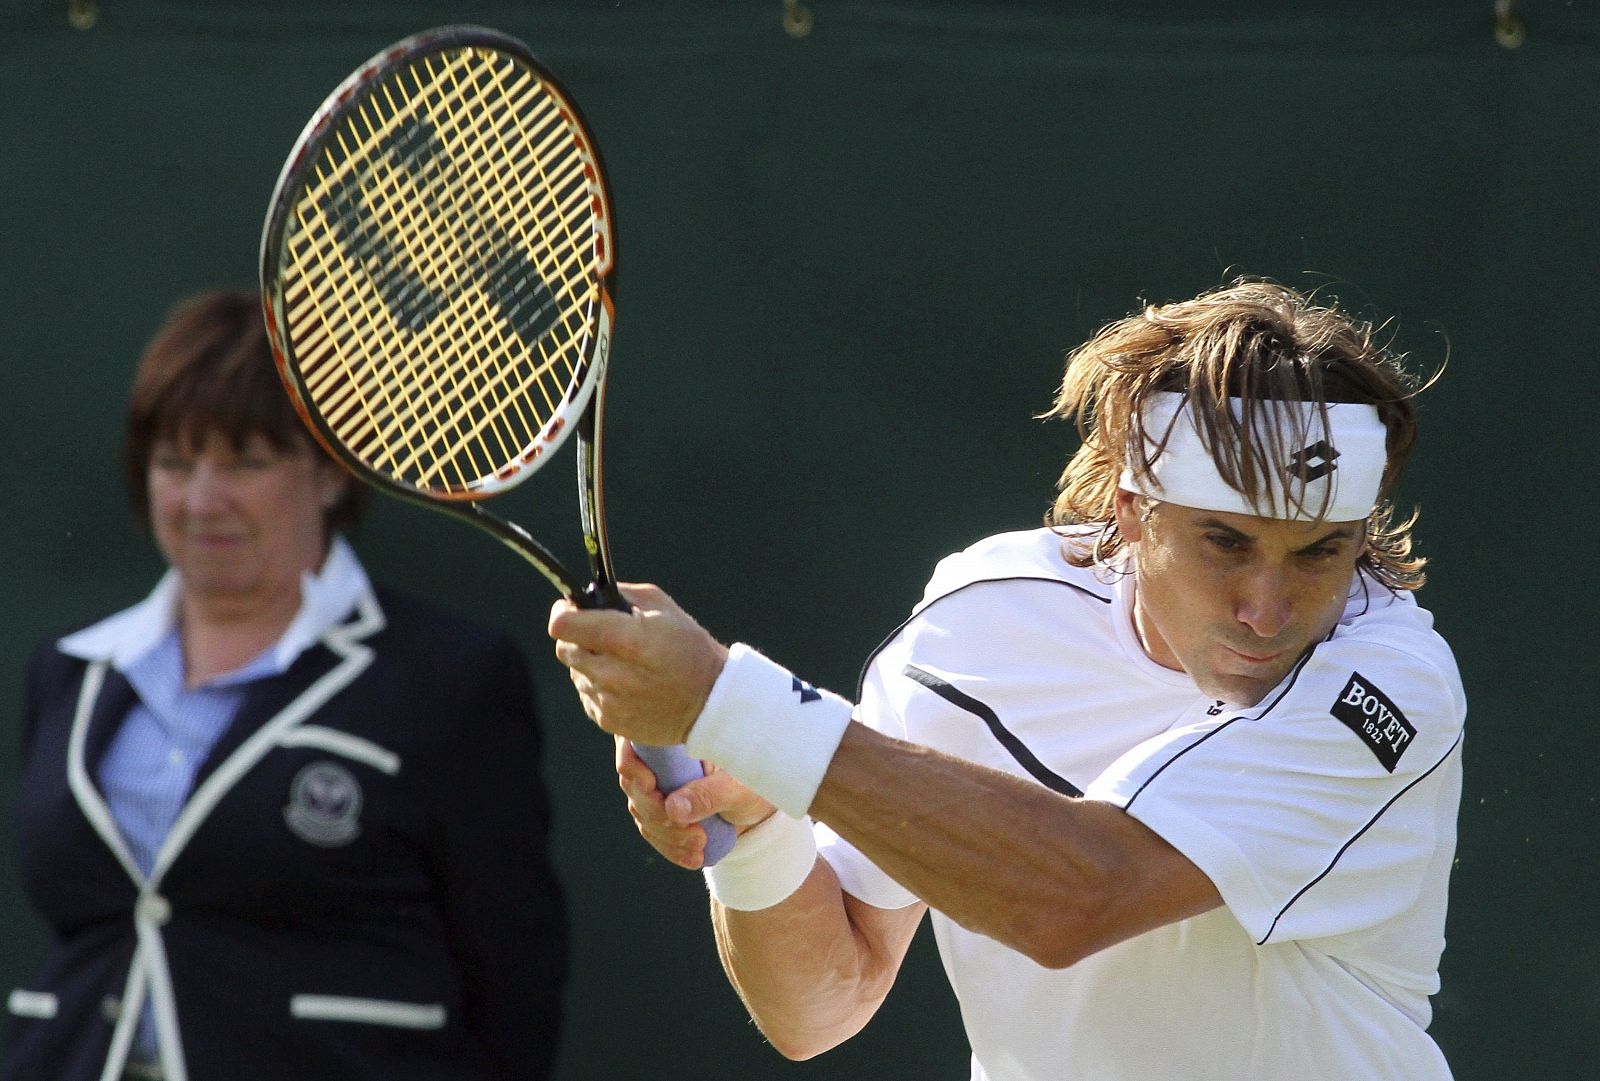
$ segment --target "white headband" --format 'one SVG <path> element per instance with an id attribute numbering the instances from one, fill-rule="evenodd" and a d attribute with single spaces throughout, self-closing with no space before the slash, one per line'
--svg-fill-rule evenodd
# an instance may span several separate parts
<path id="1" fill-rule="evenodd" d="M 1167 444 L 1151 466 L 1151 476 L 1141 477 L 1130 460 L 1118 483 L 1125 490 L 1187 507 L 1292 520 L 1352 521 L 1367 518 L 1377 503 L 1386 462 L 1386 431 L 1375 406 L 1345 403 L 1327 404 L 1327 426 L 1324 430 L 1316 403 L 1274 402 L 1272 412 L 1281 418 L 1284 410 L 1303 409 L 1302 430 L 1307 433 L 1307 445 L 1266 475 L 1267 490 L 1260 508 L 1222 478 L 1195 425 L 1185 393 L 1159 392 L 1150 395 L 1143 408 L 1144 427 L 1153 452 L 1164 436 Z M 1239 398 L 1229 400 L 1236 418 L 1243 417 Z M 1270 452 L 1274 441 L 1262 438 L 1257 444 Z"/>

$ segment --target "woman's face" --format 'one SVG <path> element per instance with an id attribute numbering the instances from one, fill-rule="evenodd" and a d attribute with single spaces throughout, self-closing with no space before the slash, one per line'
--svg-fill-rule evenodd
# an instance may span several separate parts
<path id="1" fill-rule="evenodd" d="M 257 433 L 238 450 L 222 435 L 213 431 L 197 443 L 187 440 L 160 441 L 154 446 L 147 469 L 150 519 L 157 544 L 170 565 L 178 571 L 186 599 L 240 606 L 298 603 L 301 573 L 319 568 L 326 552 L 323 514 L 342 494 L 349 477 L 304 441 L 282 450 Z"/>

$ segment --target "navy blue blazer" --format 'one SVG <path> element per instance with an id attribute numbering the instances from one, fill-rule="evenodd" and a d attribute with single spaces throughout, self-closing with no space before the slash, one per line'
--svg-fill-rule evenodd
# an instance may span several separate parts
<path id="1" fill-rule="evenodd" d="M 169 1081 L 528 1081 L 548 1076 L 556 1048 L 567 959 L 566 913 L 548 856 L 549 809 L 540 774 L 540 740 L 526 662 L 510 635 L 476 626 L 393 591 L 379 590 L 282 674 L 251 685 L 243 708 L 199 772 L 164 858 L 147 881 L 125 852 L 93 777 L 134 693 L 113 667 L 64 655 L 50 641 L 36 650 L 27 677 L 17 835 L 22 884 L 54 935 L 36 980 L 12 992 L 2 1081 L 92 1081 L 119 1074 L 140 1002 L 154 1004 Z"/>

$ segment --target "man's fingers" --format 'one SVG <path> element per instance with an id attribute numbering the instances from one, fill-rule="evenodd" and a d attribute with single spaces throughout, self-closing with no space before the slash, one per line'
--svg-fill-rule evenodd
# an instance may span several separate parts
<path id="1" fill-rule="evenodd" d="M 547 633 L 558 642 L 558 657 L 564 645 L 593 653 L 610 654 L 625 654 L 633 637 L 634 614 L 607 609 L 581 609 L 568 599 L 562 598 L 553 604 L 547 625 Z"/>
<path id="2" fill-rule="evenodd" d="M 620 736 L 615 738 L 617 772 L 626 791 L 654 792 L 656 788 L 656 779 L 654 774 L 638 755 L 630 741 Z"/>
<path id="3" fill-rule="evenodd" d="M 721 814 L 746 791 L 726 773 L 713 771 L 686 783 L 665 797 L 664 812 L 670 820 L 680 825 L 697 823 L 714 814 Z"/>
<path id="4" fill-rule="evenodd" d="M 618 583 L 619 590 L 625 599 L 637 609 L 645 612 L 659 611 L 672 604 L 666 593 L 657 585 L 648 583 Z"/>
<path id="5" fill-rule="evenodd" d="M 692 822 L 685 824 L 674 821 L 665 808 L 664 794 L 658 791 L 654 775 L 640 759 L 626 739 L 617 738 L 617 767 L 619 783 L 628 799 L 628 809 L 642 838 L 665 858 L 678 865 L 693 870 L 702 867 L 707 839 L 703 828 Z"/>
<path id="6" fill-rule="evenodd" d="M 727 795 L 726 789 L 709 775 L 687 782 L 665 797 L 665 811 L 668 818 L 676 824 L 685 825 L 696 823 L 718 811 Z"/>
<path id="7" fill-rule="evenodd" d="M 616 736 L 616 759 L 617 771 L 625 787 L 636 788 L 642 792 L 656 791 L 658 785 L 658 779 L 652 768 L 639 754 L 633 743 L 625 737 Z"/>

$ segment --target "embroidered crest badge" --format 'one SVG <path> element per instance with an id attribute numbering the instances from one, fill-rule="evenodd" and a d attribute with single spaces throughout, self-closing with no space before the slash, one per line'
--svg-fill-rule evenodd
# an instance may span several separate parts
<path id="1" fill-rule="evenodd" d="M 311 763 L 300 770 L 291 782 L 289 802 L 284 809 L 284 818 L 290 830 L 307 842 L 324 847 L 336 847 L 350 843 L 360 832 L 358 821 L 363 799 L 361 788 L 354 775 L 345 766 L 326 760 Z"/>

